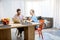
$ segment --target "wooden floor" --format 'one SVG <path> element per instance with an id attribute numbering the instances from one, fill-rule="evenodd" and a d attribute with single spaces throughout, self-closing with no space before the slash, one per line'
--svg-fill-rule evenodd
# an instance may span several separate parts
<path id="1" fill-rule="evenodd" d="M 60 40 L 60 30 L 48 30 L 50 29 L 46 30 L 47 29 L 43 30 L 43 32 L 44 40 Z M 15 34 L 16 30 L 17 29 L 12 29 L 12 33 L 11 31 L 12 35 L 12 40 L 20 40 L 20 38 L 17 38 Z M 35 40 L 42 40 L 40 36 L 40 39 L 37 31 L 36 30 L 35 33 Z M 21 40 L 25 39 L 24 38 L 24 34 L 22 38 L 24 39 Z M 24 33 L 23 31 L 22 35 Z"/>

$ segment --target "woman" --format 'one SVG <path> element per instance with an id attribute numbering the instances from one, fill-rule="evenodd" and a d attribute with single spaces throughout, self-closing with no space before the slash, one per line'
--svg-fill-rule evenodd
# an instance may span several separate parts
<path id="1" fill-rule="evenodd" d="M 38 22 L 37 17 L 36 18 L 35 13 L 33 9 L 31 9 L 30 12 L 31 18 L 33 22 Z M 39 26 L 35 26 L 35 29 L 39 28 L 37 27 Z"/>

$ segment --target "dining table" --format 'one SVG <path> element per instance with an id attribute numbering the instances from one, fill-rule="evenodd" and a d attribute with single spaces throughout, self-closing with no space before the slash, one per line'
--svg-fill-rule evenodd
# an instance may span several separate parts
<path id="1" fill-rule="evenodd" d="M 35 40 L 35 26 L 37 25 L 41 25 L 39 23 L 31 22 L 32 23 L 28 25 L 24 24 L 16 23 L 11 23 L 8 25 L 6 25 L 0 24 L 0 40 L 12 40 L 11 35 L 11 29 L 16 28 L 24 28 L 24 40 Z"/>

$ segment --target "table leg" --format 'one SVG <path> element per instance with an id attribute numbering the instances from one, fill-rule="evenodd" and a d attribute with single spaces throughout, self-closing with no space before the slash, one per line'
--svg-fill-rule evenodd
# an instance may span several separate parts
<path id="1" fill-rule="evenodd" d="M 35 40 L 35 27 L 34 26 L 31 26 L 24 28 L 24 40 Z"/>
<path id="2" fill-rule="evenodd" d="M 11 40 L 11 29 L 1 29 L 0 32 L 0 40 Z"/>

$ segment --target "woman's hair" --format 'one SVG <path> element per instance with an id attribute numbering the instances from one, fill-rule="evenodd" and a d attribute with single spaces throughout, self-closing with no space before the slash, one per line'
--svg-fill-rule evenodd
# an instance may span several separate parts
<path id="1" fill-rule="evenodd" d="M 34 10 L 32 9 L 31 10 L 34 14 Z"/>
<path id="2" fill-rule="evenodd" d="M 21 9 L 17 9 L 17 13 L 19 11 L 21 11 Z"/>

